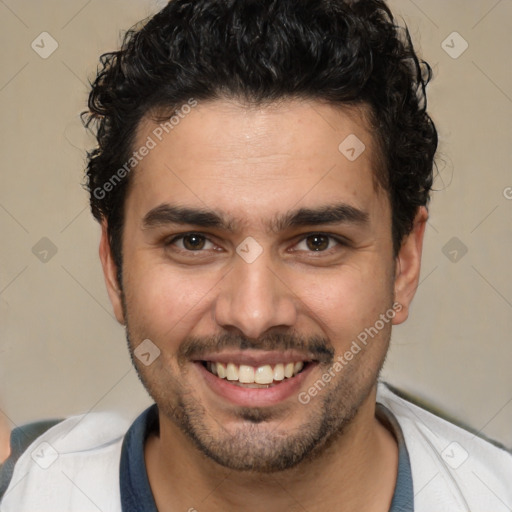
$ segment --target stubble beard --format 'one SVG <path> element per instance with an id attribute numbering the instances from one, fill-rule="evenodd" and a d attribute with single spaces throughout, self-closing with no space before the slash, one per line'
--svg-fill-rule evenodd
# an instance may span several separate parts
<path id="1" fill-rule="evenodd" d="M 304 462 L 313 460 L 319 457 L 344 434 L 377 382 L 385 357 L 385 352 L 371 368 L 365 365 L 364 353 L 348 365 L 307 404 L 298 403 L 295 407 L 304 418 L 298 427 L 291 429 L 286 425 L 287 415 L 278 405 L 274 408 L 240 407 L 234 408 L 232 424 L 236 421 L 237 425 L 228 429 L 211 414 L 206 409 L 183 384 L 182 377 L 172 373 L 161 357 L 150 367 L 145 367 L 134 355 L 129 326 L 127 321 L 126 330 L 131 357 L 141 382 L 158 406 L 159 412 L 179 428 L 200 452 L 223 467 L 233 470 L 272 473 L 293 468 Z M 372 340 L 380 344 L 385 340 Z M 325 372 L 329 368 L 330 364 L 325 364 Z"/>

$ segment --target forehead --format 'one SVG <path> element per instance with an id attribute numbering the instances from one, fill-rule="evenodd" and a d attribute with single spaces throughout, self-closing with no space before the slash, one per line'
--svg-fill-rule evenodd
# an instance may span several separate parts
<path id="1" fill-rule="evenodd" d="M 343 202 L 355 208 L 377 211 L 387 208 L 387 196 L 376 184 L 374 168 L 377 160 L 374 140 L 360 108 L 340 109 L 320 102 L 291 100 L 260 106 L 250 106 L 227 100 L 198 102 L 192 107 L 178 109 L 178 113 L 159 123 L 147 117 L 140 123 L 134 149 L 149 148 L 131 176 L 132 181 L 127 200 L 140 216 L 159 205 L 169 203 L 196 206 L 229 214 L 233 226 L 267 216 L 267 225 L 271 216 L 293 208 L 322 206 Z"/>

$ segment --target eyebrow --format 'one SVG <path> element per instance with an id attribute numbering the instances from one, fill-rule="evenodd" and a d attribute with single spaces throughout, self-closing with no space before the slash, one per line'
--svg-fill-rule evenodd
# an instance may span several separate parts
<path id="1" fill-rule="evenodd" d="M 369 225 L 369 213 L 345 203 L 340 203 L 333 205 L 328 205 L 317 208 L 302 208 L 278 215 L 266 225 L 267 231 L 276 233 L 295 227 L 302 227 L 316 225 L 351 224 L 362 226 Z M 146 230 L 171 224 L 186 225 L 192 225 L 204 228 L 214 228 L 232 233 L 236 231 L 237 225 L 242 224 L 234 219 L 229 219 L 220 213 L 215 211 L 202 208 L 193 208 L 173 205 L 165 203 L 158 206 L 149 211 L 144 217 L 142 223 L 142 228 Z"/>

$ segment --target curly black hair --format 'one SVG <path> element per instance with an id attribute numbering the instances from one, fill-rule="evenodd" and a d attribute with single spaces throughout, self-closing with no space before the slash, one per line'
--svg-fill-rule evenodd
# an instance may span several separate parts
<path id="1" fill-rule="evenodd" d="M 101 65 L 89 96 L 89 111 L 84 113 L 84 124 L 96 129 L 98 147 L 88 154 L 87 182 L 92 212 L 97 220 L 107 220 L 109 241 L 119 273 L 122 266 L 123 209 L 131 174 L 125 164 L 132 158 L 135 134 L 141 120 L 152 113 L 169 114 L 191 100 L 237 99 L 257 105 L 288 98 L 321 100 L 336 106 L 362 106 L 369 114 L 369 121 L 379 153 L 374 177 L 388 194 L 392 211 L 392 234 L 395 257 L 404 237 L 411 232 L 418 207 L 428 205 L 433 179 L 434 156 L 437 148 L 437 133 L 434 123 L 426 111 L 426 87 L 432 76 L 430 65 L 417 57 L 407 28 L 398 26 L 384 0 L 171 0 L 163 10 L 126 33 L 121 50 L 101 55 Z"/>

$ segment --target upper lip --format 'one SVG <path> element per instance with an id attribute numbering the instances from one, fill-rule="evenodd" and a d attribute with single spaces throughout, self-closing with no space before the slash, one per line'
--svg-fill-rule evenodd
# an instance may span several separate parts
<path id="1" fill-rule="evenodd" d="M 293 350 L 281 351 L 266 351 L 252 350 L 248 349 L 243 351 L 225 351 L 218 353 L 210 353 L 196 359 L 198 361 L 211 361 L 225 364 L 232 363 L 239 365 L 246 365 L 256 367 L 262 366 L 267 364 L 269 365 L 284 364 L 292 362 L 310 362 L 315 359 L 308 355 Z"/>

